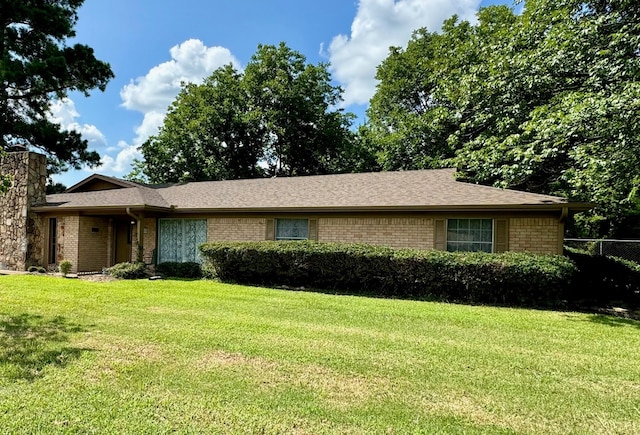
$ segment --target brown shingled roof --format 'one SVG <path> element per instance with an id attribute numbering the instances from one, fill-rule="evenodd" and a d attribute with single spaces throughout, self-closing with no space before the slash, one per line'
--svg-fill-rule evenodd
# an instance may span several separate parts
<path id="1" fill-rule="evenodd" d="M 39 208 L 75 209 L 126 206 L 136 208 L 146 208 L 173 209 L 178 212 L 207 211 L 294 211 L 365 210 L 384 209 L 388 210 L 485 209 L 525 208 L 558 209 L 568 206 L 584 209 L 589 207 L 584 204 L 569 204 L 564 198 L 485 186 L 462 182 L 455 179 L 453 169 L 325 175 L 284 178 L 254 179 L 221 181 L 195 182 L 158 187 L 138 185 L 134 187 L 92 192 L 66 193 L 47 196 L 47 206 Z"/>

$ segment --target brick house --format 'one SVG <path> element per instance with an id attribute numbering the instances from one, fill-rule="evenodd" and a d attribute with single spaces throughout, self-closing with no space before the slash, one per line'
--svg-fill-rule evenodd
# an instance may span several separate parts
<path id="1" fill-rule="evenodd" d="M 12 189 L 0 197 L 2 208 L 0 227 L 0 268 L 23 269 L 33 264 L 53 266 L 63 259 L 71 260 L 75 271 L 97 271 L 116 263 L 140 259 L 150 264 L 168 261 L 200 261 L 197 245 L 209 241 L 240 241 L 310 239 L 322 242 L 355 242 L 424 249 L 485 251 L 489 252 L 522 251 L 544 254 L 561 254 L 563 245 L 564 223 L 569 214 L 589 209 L 589 204 L 568 202 L 563 198 L 484 186 L 456 181 L 453 169 L 426 170 L 200 182 L 165 185 L 146 185 L 101 175 L 92 175 L 60 194 L 44 195 L 44 157 L 33 153 L 11 153 L 3 158 L 3 173 L 11 173 L 16 179 Z"/>

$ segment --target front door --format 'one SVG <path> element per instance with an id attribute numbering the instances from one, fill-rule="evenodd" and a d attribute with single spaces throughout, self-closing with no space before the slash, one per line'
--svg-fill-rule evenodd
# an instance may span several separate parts
<path id="1" fill-rule="evenodd" d="M 131 261 L 131 232 L 132 228 L 129 221 L 116 221 L 115 226 L 115 264 L 119 263 Z"/>

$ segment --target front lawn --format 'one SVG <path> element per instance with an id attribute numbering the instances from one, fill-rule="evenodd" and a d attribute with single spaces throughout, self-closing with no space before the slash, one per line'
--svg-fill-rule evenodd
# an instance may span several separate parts
<path id="1" fill-rule="evenodd" d="M 0 427 L 3 433 L 547 433 L 640 433 L 640 322 L 597 315 L 471 306 L 318 294 L 228 285 L 204 281 L 121 281 L 105 283 L 36 276 L 0 276 Z"/>

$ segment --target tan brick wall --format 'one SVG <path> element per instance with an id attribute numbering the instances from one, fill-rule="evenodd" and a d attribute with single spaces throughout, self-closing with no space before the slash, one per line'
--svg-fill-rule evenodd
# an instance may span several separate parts
<path id="1" fill-rule="evenodd" d="M 144 218 L 142 223 L 143 239 L 143 262 L 147 264 L 152 264 L 153 260 L 153 251 L 155 250 L 157 241 L 157 222 L 156 218 Z M 132 254 L 135 261 L 137 253 L 137 228 L 134 224 L 132 228 L 132 244 L 134 248 Z"/>
<path id="2" fill-rule="evenodd" d="M 78 233 L 78 251 L 77 272 L 98 271 L 110 265 L 110 252 L 109 245 L 111 244 L 109 227 L 111 222 L 108 218 L 88 217 L 83 216 L 79 218 Z"/>
<path id="3" fill-rule="evenodd" d="M 563 227 L 558 218 L 548 217 L 538 217 L 516 218 L 509 218 L 509 251 L 522 252 L 529 252 L 541 254 L 560 254 L 561 252 Z"/>
<path id="4" fill-rule="evenodd" d="M 207 242 L 222 241 L 256 241 L 265 240 L 266 230 L 266 218 L 262 217 L 211 217 L 207 219 Z"/>
<path id="5" fill-rule="evenodd" d="M 78 271 L 79 245 L 79 224 L 80 220 L 79 216 L 66 216 L 58 219 L 58 263 L 63 260 L 70 260 L 72 263 L 72 267 L 71 271 L 75 273 Z"/>
<path id="6" fill-rule="evenodd" d="M 318 241 L 330 242 L 367 243 L 377 245 L 384 245 L 394 247 L 406 247 L 422 249 L 433 249 L 434 226 L 432 217 L 398 217 L 388 216 L 386 217 L 323 217 L 318 220 Z"/>
<path id="7" fill-rule="evenodd" d="M 551 254 L 561 253 L 563 227 L 556 217 L 517 217 L 484 215 L 460 215 L 450 216 L 441 214 L 421 216 L 403 216 L 383 215 L 374 217 L 360 216 L 323 216 L 303 215 L 299 216 L 318 220 L 318 240 L 325 242 L 365 243 L 395 247 L 407 247 L 421 249 L 434 249 L 434 218 L 445 219 L 451 217 L 507 218 L 509 222 L 509 251 Z M 208 241 L 257 241 L 265 239 L 266 219 L 280 217 L 276 216 L 262 217 L 208 217 Z"/>
<path id="8" fill-rule="evenodd" d="M 433 219 L 429 218 L 415 217 L 322 217 L 318 219 L 318 240 L 326 242 L 354 242 L 367 243 L 397 247 L 410 247 L 426 249 L 433 249 Z M 258 241 L 265 240 L 267 217 L 208 217 L 207 241 Z M 299 217 L 317 218 L 311 215 Z"/>

